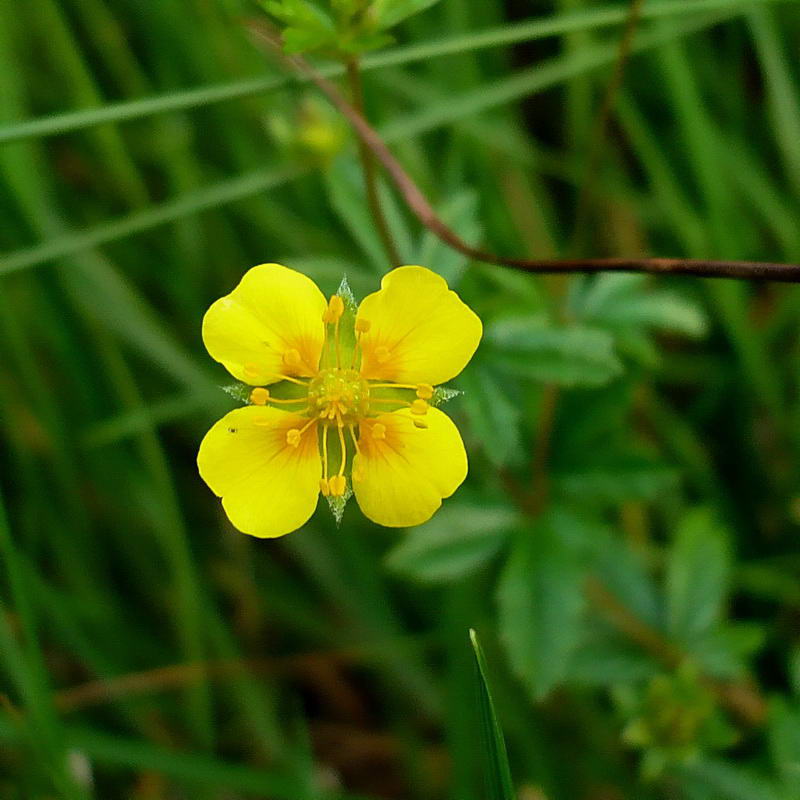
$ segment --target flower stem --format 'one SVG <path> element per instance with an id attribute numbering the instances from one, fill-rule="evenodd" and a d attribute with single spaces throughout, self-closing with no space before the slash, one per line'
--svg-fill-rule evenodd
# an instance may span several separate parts
<path id="1" fill-rule="evenodd" d="M 371 215 L 385 251 L 392 267 L 400 265 L 401 261 L 398 251 L 380 204 L 375 161 L 370 149 L 362 139 L 358 136 L 358 146 L 368 204 Z M 354 58 L 346 62 L 348 80 L 352 97 L 353 105 L 361 115 L 365 114 L 361 76 L 358 60 Z"/>

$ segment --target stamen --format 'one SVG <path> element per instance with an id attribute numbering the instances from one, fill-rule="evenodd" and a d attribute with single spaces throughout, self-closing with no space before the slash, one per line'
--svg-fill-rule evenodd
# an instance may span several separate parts
<path id="1" fill-rule="evenodd" d="M 323 476 L 322 481 L 328 488 L 328 459 L 327 442 L 328 426 L 323 424 L 322 437 L 322 456 Z M 326 493 L 323 489 L 323 494 L 327 494 Z"/>
<path id="2" fill-rule="evenodd" d="M 385 439 L 386 435 L 386 426 L 382 423 L 377 422 L 373 424 L 371 428 L 371 434 L 374 439 L 381 440 Z"/>
<path id="3" fill-rule="evenodd" d="M 278 398 L 270 397 L 269 400 L 270 404 L 289 404 L 306 403 L 308 398 Z"/>
<path id="4" fill-rule="evenodd" d="M 329 480 L 329 484 L 330 494 L 333 496 L 344 496 L 346 489 L 346 478 L 342 474 L 331 477 Z"/>
<path id="5" fill-rule="evenodd" d="M 262 406 L 266 405 L 270 399 L 270 394 L 268 389 L 261 387 L 256 387 L 251 392 L 249 398 L 251 404 Z"/>
<path id="6" fill-rule="evenodd" d="M 329 481 L 325 478 L 321 478 L 319 483 L 320 491 L 323 496 L 329 496 L 331 492 L 330 491 Z"/>
<path id="7" fill-rule="evenodd" d="M 418 398 L 412 402 L 410 406 L 411 412 L 413 414 L 422 416 L 426 414 L 429 408 L 428 404 L 424 399 Z"/>
<path id="8" fill-rule="evenodd" d="M 416 418 L 412 420 L 415 427 L 421 429 L 428 429 L 428 423 L 421 419 Z"/>
<path id="9" fill-rule="evenodd" d="M 261 368 L 256 364 L 252 362 L 247 362 L 243 367 L 244 373 L 250 376 L 256 376 L 261 374 Z"/>
<path id="10" fill-rule="evenodd" d="M 361 318 L 355 320 L 354 328 L 357 333 L 366 333 L 370 330 L 371 326 L 371 321 Z"/>
<path id="11" fill-rule="evenodd" d="M 280 374 L 276 376 L 279 380 L 284 380 L 303 386 L 308 386 L 308 381 L 303 380 L 290 376 Z"/>
<path id="12" fill-rule="evenodd" d="M 360 455 L 360 450 L 358 441 L 355 432 L 355 428 L 353 424 L 349 424 L 349 429 L 351 436 L 356 452 L 356 453 Z"/>
<path id="13" fill-rule="evenodd" d="M 404 400 L 395 398 L 383 397 L 370 397 L 370 403 L 388 403 L 402 406 L 411 407 L 411 402 Z"/>
<path id="14" fill-rule="evenodd" d="M 356 321 L 355 328 L 355 341 L 353 350 L 351 358 L 350 369 L 353 370 L 355 369 L 359 349 L 361 344 L 362 332 L 358 328 L 358 321 Z"/>
<path id="15" fill-rule="evenodd" d="M 338 475 L 343 476 L 346 464 L 346 446 L 344 434 L 344 423 L 339 415 L 337 422 L 337 426 L 341 451 L 341 461 Z"/>
<path id="16" fill-rule="evenodd" d="M 412 384 L 390 383 L 369 383 L 370 389 L 414 389 L 418 398 L 428 400 L 432 398 L 434 391 L 434 387 L 429 384 Z"/>
<path id="17" fill-rule="evenodd" d="M 344 302 L 341 296 L 335 294 L 330 297 L 327 310 L 323 316 L 323 321 L 327 323 L 337 322 L 343 315 L 345 308 Z"/>
<path id="18" fill-rule="evenodd" d="M 340 331 L 340 322 L 339 318 L 337 318 L 334 325 L 335 350 L 336 354 L 336 360 L 337 368 L 341 369 L 341 354 Z"/>
<path id="19" fill-rule="evenodd" d="M 312 418 L 300 429 L 295 428 L 287 430 L 286 437 L 287 444 L 293 447 L 297 447 L 301 440 L 302 435 L 307 431 L 310 426 L 316 422 L 316 418 Z"/>

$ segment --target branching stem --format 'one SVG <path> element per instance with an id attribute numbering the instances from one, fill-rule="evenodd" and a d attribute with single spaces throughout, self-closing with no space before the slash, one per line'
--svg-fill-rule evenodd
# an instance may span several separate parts
<path id="1" fill-rule="evenodd" d="M 276 57 L 295 72 L 303 75 L 317 86 L 348 121 L 364 145 L 386 171 L 411 211 L 420 223 L 447 245 L 472 259 L 536 273 L 553 273 L 621 271 L 717 278 L 728 278 L 796 283 L 800 282 L 800 264 L 762 262 L 671 258 L 641 258 L 637 257 L 605 258 L 531 259 L 508 257 L 482 250 L 465 242 L 438 217 L 427 199 L 364 116 L 345 99 L 334 84 L 325 78 L 304 59 L 297 56 L 287 56 L 282 51 L 279 38 L 259 30 L 259 40 L 269 45 Z"/>

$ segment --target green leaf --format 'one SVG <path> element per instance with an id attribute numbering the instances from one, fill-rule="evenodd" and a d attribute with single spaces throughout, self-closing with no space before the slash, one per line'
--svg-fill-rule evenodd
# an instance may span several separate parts
<path id="1" fill-rule="evenodd" d="M 384 30 L 397 24 L 409 17 L 425 10 L 440 0 L 373 0 L 373 10 L 378 20 L 378 28 Z"/>
<path id="2" fill-rule="evenodd" d="M 577 554 L 557 538 L 552 515 L 542 517 L 517 537 L 510 556 L 501 576 L 498 593 L 500 633 L 513 670 L 520 677 L 536 700 L 541 700 L 566 677 L 567 668 L 580 639 L 584 600 L 583 585 L 584 571 Z"/>
<path id="3" fill-rule="evenodd" d="M 655 585 L 640 555 L 632 550 L 623 540 L 609 531 L 599 532 L 594 541 L 594 569 L 607 590 L 637 617 L 647 624 L 656 628 L 662 627 L 662 605 Z"/>
<path id="4" fill-rule="evenodd" d="M 595 279 L 572 304 L 573 309 L 580 319 L 614 329 L 638 328 L 686 335 L 692 337 L 700 337 L 706 332 L 707 322 L 704 314 L 697 304 L 672 291 L 651 288 L 647 276 L 640 275 L 606 274 Z"/>
<path id="5" fill-rule="evenodd" d="M 336 159 L 324 173 L 325 184 L 329 201 L 340 221 L 349 232 L 377 273 L 381 274 L 386 271 L 387 265 L 386 256 L 366 203 L 362 176 L 354 157 L 350 155 L 342 155 Z"/>
<path id="6" fill-rule="evenodd" d="M 570 387 L 585 386 L 602 386 L 622 373 L 622 365 L 614 350 L 614 340 L 609 332 L 580 325 L 561 327 L 548 326 L 542 317 L 525 315 L 505 318 L 490 325 L 486 333 L 486 341 L 493 346 L 497 363 L 519 376 Z"/>
<path id="7" fill-rule="evenodd" d="M 519 514 L 507 505 L 450 501 L 427 523 L 411 530 L 404 540 L 387 555 L 387 564 L 392 570 L 423 581 L 434 583 L 452 581 L 476 570 L 495 555 L 506 540 L 510 530 L 519 521 Z"/>
<path id="8" fill-rule="evenodd" d="M 458 381 L 464 392 L 460 403 L 466 413 L 472 434 L 480 441 L 490 462 L 497 467 L 520 463 L 523 456 L 522 436 L 520 427 L 521 419 L 521 410 L 508 396 L 504 388 L 487 369 L 475 364 L 460 375 Z"/>
<path id="9" fill-rule="evenodd" d="M 584 634 L 569 664 L 567 678 L 568 682 L 588 686 L 612 686 L 618 684 L 630 684 L 649 679 L 658 674 L 661 667 L 637 646 L 611 631 L 603 630 L 594 626 Z"/>
<path id="10" fill-rule="evenodd" d="M 476 669 L 481 728 L 482 751 L 484 755 L 484 769 L 486 793 L 486 800 L 516 800 L 503 733 L 497 718 L 488 679 L 488 673 L 484 655 L 475 631 L 470 629 L 470 637 L 476 661 Z"/>
<path id="11" fill-rule="evenodd" d="M 711 629 L 721 619 L 729 588 L 731 551 L 727 533 L 709 510 L 699 509 L 688 513 L 680 524 L 668 557 L 666 581 L 668 631 L 685 642 L 696 639 Z"/>
<path id="12" fill-rule="evenodd" d="M 556 485 L 566 495 L 584 502 L 594 501 L 616 503 L 631 500 L 651 501 L 676 487 L 678 476 L 675 469 L 649 457 L 632 454 L 616 454 L 604 454 L 603 462 L 596 464 L 592 463 L 591 456 L 587 454 L 581 467 L 554 476 Z"/>
<path id="13" fill-rule="evenodd" d="M 705 672 L 714 677 L 725 679 L 742 679 L 748 671 L 748 660 L 762 647 L 765 637 L 765 630 L 759 624 L 737 623 L 728 623 L 722 626 L 711 630 L 693 641 L 691 649 L 692 655 Z"/>
<path id="14" fill-rule="evenodd" d="M 775 699 L 770 710 L 767 731 L 767 739 L 771 758 L 777 773 L 786 789 L 786 800 L 800 800 L 800 707 L 796 704 L 790 706 L 781 699 Z"/>
<path id="15" fill-rule="evenodd" d="M 770 781 L 755 773 L 722 761 L 707 759 L 685 766 L 681 771 L 688 779 L 710 790 L 709 796 L 715 800 L 781 800 Z"/>
<path id="16" fill-rule="evenodd" d="M 414 263 L 429 267 L 443 277 L 451 288 L 457 286 L 469 262 L 467 257 L 445 244 L 432 232 L 426 231 L 422 238 L 416 253 Z M 476 191 L 467 189 L 458 192 L 442 203 L 438 210 L 443 221 L 465 241 L 469 242 L 480 241 L 483 230 L 478 214 L 479 201 Z"/>

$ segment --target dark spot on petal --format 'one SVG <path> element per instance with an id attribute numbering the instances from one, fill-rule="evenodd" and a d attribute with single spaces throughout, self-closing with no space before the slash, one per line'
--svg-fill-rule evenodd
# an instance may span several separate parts
<path id="1" fill-rule="evenodd" d="M 229 433 L 234 434 L 238 432 L 238 429 L 236 428 L 231 427 L 227 429 Z"/>

